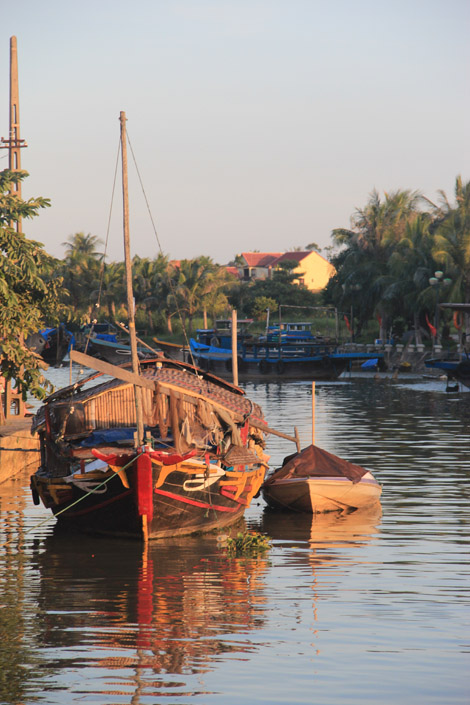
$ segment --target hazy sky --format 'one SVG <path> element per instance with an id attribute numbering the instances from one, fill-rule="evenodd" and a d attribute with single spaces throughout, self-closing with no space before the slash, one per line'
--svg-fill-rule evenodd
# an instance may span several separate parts
<path id="1" fill-rule="evenodd" d="M 22 166 L 31 174 L 23 187 L 23 196 L 49 196 L 53 206 L 23 228 L 28 237 L 42 241 L 49 253 L 63 258 L 65 239 L 79 231 L 106 238 L 119 137 L 119 112 L 127 112 L 129 137 L 164 253 L 173 258 L 191 258 L 204 253 L 222 265 L 244 250 L 282 251 L 316 242 L 321 247 L 330 246 L 333 227 L 348 227 L 355 208 L 365 206 L 371 190 L 413 189 L 434 199 L 441 188 L 452 198 L 456 175 L 470 180 L 470 2 L 466 0 L 192 0 L 40 0 L 20 0 L 3 6 L 0 37 L 0 135 L 7 136 L 9 124 L 9 37 L 16 35 L 18 43 L 21 131 L 29 146 L 22 151 Z M 154 258 L 158 246 L 129 150 L 131 233 L 133 253 Z M 119 179 L 112 212 L 108 251 L 110 261 L 122 259 L 121 185 Z M 1 150 L 0 168 L 7 168 L 7 151 Z"/>

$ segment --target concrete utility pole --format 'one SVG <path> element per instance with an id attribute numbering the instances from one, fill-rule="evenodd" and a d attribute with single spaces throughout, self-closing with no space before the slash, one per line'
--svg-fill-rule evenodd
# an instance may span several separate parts
<path id="1" fill-rule="evenodd" d="M 28 146 L 24 139 L 20 139 L 20 123 L 19 100 L 18 68 L 17 51 L 17 41 L 15 36 L 10 38 L 10 109 L 9 138 L 6 139 L 2 137 L 0 141 L 0 149 L 9 149 L 9 170 L 14 171 L 21 171 L 21 148 Z M 21 182 L 12 185 L 11 194 L 16 195 L 21 199 Z M 21 232 L 21 220 L 16 221 L 16 228 L 17 232 Z"/>

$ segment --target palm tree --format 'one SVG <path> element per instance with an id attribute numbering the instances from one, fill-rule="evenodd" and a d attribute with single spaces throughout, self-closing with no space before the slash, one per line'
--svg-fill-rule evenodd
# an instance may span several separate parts
<path id="1" fill-rule="evenodd" d="M 100 271 L 99 287 L 93 291 L 90 298 L 95 302 L 95 306 L 101 308 L 105 307 L 107 311 L 107 317 L 113 323 L 116 319 L 116 313 L 117 305 L 123 305 L 126 300 L 125 277 L 125 267 L 123 262 L 114 262 L 107 264 L 102 261 Z"/>
<path id="2" fill-rule="evenodd" d="M 100 275 L 100 264 L 103 258 L 102 254 L 96 251 L 96 246 L 101 242 L 99 238 L 80 232 L 70 236 L 64 244 L 66 251 L 66 255 L 62 265 L 62 275 L 64 279 L 64 286 L 70 293 L 70 303 L 74 311 L 75 318 L 82 320 L 87 316 L 91 318 L 93 303 L 90 299 L 90 293 L 99 289 Z"/>
<path id="3" fill-rule="evenodd" d="M 358 335 L 363 324 L 375 314 L 380 318 L 380 337 L 384 338 L 390 322 L 390 309 L 387 298 L 383 298 L 391 283 L 389 268 L 389 261 L 399 242 L 403 239 L 407 226 L 418 217 L 421 197 L 418 192 L 406 190 L 386 193 L 383 201 L 374 189 L 365 208 L 356 210 L 353 216 L 351 229 L 340 228 L 333 231 L 332 235 L 334 243 L 345 248 L 332 261 L 337 270 L 337 274 L 328 288 L 328 294 L 334 297 L 335 303 L 347 311 L 354 309 L 358 321 L 356 331 Z"/>
<path id="4" fill-rule="evenodd" d="M 433 204 L 437 225 L 435 233 L 435 243 L 433 249 L 433 256 L 437 262 L 443 266 L 453 282 L 450 300 L 454 302 L 470 303 L 470 182 L 463 184 L 461 176 L 457 176 L 455 187 L 455 194 L 456 204 L 451 206 L 443 192 L 441 192 L 442 203 L 440 207 Z"/>
<path id="5" fill-rule="evenodd" d="M 213 280 L 212 276 L 217 268 L 210 258 L 205 256 L 201 256 L 192 260 L 181 260 L 177 269 L 177 278 L 169 298 L 174 307 L 182 316 L 184 329 L 186 326 L 186 320 L 188 320 L 188 332 L 191 336 L 192 328 L 192 321 L 197 312 L 202 310 L 204 296 L 208 294 L 213 286 Z"/>
<path id="6" fill-rule="evenodd" d="M 224 267 L 219 267 L 207 275 L 202 302 L 204 308 L 210 316 L 214 327 L 215 326 L 216 317 L 221 315 L 229 307 L 228 296 L 237 284 L 237 278 Z"/>
<path id="7" fill-rule="evenodd" d="M 385 286 L 381 299 L 381 305 L 387 307 L 392 319 L 400 316 L 409 322 L 413 321 L 413 328 L 417 343 L 421 343 L 421 328 L 424 324 L 424 314 L 432 311 L 434 299 L 430 297 L 429 278 L 436 267 L 432 255 L 432 250 L 434 243 L 434 238 L 431 232 L 432 218 L 429 213 L 421 213 L 407 224 L 403 236 L 391 253 L 388 264 L 388 275 L 383 278 Z"/>
<path id="8" fill-rule="evenodd" d="M 77 233 L 69 236 L 66 241 L 62 244 L 66 249 L 66 258 L 72 257 L 77 255 L 81 255 L 84 257 L 90 257 L 94 259 L 100 259 L 104 256 L 96 251 L 96 246 L 103 244 L 101 239 L 90 234 L 86 235 L 82 232 Z"/>

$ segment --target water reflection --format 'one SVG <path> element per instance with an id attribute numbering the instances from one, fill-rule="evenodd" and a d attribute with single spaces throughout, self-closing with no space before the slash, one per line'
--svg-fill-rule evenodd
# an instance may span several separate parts
<path id="1" fill-rule="evenodd" d="M 307 543 L 310 550 L 314 552 L 327 548 L 332 549 L 339 549 L 353 545 L 359 546 L 371 540 L 377 533 L 382 515 L 382 505 L 378 502 L 368 507 L 360 510 L 340 512 L 332 512 L 317 514 L 304 514 L 287 511 L 265 508 L 260 523 L 260 530 L 266 533 L 273 539 L 284 545 L 300 542 Z"/>
<path id="2" fill-rule="evenodd" d="M 35 631 L 32 627 L 30 616 L 25 608 L 28 598 L 28 561 L 21 549 L 25 534 L 25 513 L 27 502 L 23 489 L 23 476 L 16 476 L 13 480 L 2 484 L 0 492 L 0 634 L 1 641 L 0 652 L 0 702 L 17 703 L 23 700 L 28 688 L 28 683 L 39 675 L 39 660 L 36 655 L 36 649 L 39 644 Z"/>
<path id="3" fill-rule="evenodd" d="M 260 498 L 247 511 L 246 524 L 272 536 L 272 548 L 262 559 L 230 559 L 212 535 L 152 545 L 145 555 L 137 544 L 57 533 L 47 512 L 31 503 L 26 475 L 0 486 L 0 702 L 14 705 L 44 702 L 50 705 L 78 702 L 91 704 L 224 703 L 310 703 L 357 705 L 367 702 L 383 705 L 401 701 L 409 705 L 459 703 L 468 701 L 468 590 L 470 434 L 470 395 L 446 395 L 444 385 L 369 381 L 317 384 L 316 433 L 317 443 L 331 452 L 370 468 L 383 486 L 382 511 L 305 516 L 266 509 Z M 263 407 L 271 426 L 289 432 L 297 425 L 304 446 L 311 439 L 311 384 L 283 385 L 249 385 L 248 395 Z M 292 449 L 284 440 L 270 436 L 267 451 L 277 466 Z"/>
<path id="4" fill-rule="evenodd" d="M 264 581 L 267 565 L 266 559 L 232 560 L 218 546 L 216 537 L 196 537 L 160 542 L 142 551 L 139 545 L 75 536 L 56 531 L 32 557 L 41 579 L 38 600 L 37 637 L 48 654 L 48 670 L 60 678 L 64 668 L 64 648 L 67 649 L 67 670 L 88 668 L 92 659 L 93 667 L 103 671 L 98 678 L 107 682 L 112 671 L 119 673 L 120 695 L 129 695 L 136 684 L 136 672 L 139 676 L 139 688 L 153 690 L 157 678 L 158 688 L 185 689 L 186 678 L 181 682 L 165 679 L 166 674 L 178 675 L 209 672 L 224 654 L 233 653 L 238 658 L 254 649 L 245 637 L 238 641 L 234 635 L 263 627 Z M 100 689 L 96 694 L 106 692 L 107 684 Z"/>

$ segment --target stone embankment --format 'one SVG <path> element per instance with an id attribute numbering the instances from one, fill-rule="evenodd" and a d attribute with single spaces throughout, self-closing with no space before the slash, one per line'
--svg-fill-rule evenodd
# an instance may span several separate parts
<path id="1" fill-rule="evenodd" d="M 31 435 L 31 417 L 28 416 L 10 420 L 0 426 L 0 483 L 19 473 L 29 467 L 33 470 L 39 465 L 40 458 L 39 449 L 39 441 L 38 436 Z"/>

